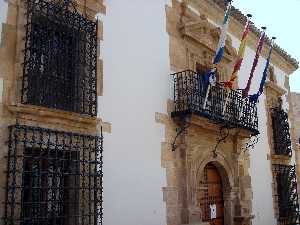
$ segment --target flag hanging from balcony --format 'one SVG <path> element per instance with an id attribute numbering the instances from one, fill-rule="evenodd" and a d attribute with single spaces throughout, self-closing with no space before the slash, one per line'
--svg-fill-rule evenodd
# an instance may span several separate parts
<path id="1" fill-rule="evenodd" d="M 232 7 L 231 0 L 225 0 L 225 2 L 227 6 L 221 31 L 221 33 L 219 41 L 217 48 L 215 57 L 214 57 L 212 69 L 205 74 L 205 81 L 207 85 L 208 81 L 210 85 L 214 86 L 216 82 L 216 67 L 220 62 L 224 54 L 225 44 L 226 43 L 228 27 L 229 27 L 230 15 Z"/>
<path id="2" fill-rule="evenodd" d="M 247 16 L 247 20 L 243 33 L 241 42 L 239 48 L 238 53 L 238 57 L 235 63 L 233 71 L 231 75 L 230 80 L 224 83 L 224 87 L 227 88 L 233 89 L 233 85 L 237 78 L 239 70 L 240 70 L 243 60 L 247 43 L 247 40 L 250 29 L 251 23 L 250 18 L 252 17 L 249 13 Z"/>
<path id="3" fill-rule="evenodd" d="M 265 67 L 262 78 L 260 85 L 260 87 L 257 93 L 252 95 L 251 94 L 249 98 L 251 102 L 257 103 L 260 95 L 263 93 L 264 86 L 268 75 L 268 71 L 270 63 L 273 47 L 274 46 L 273 42 L 275 39 L 275 37 L 273 37 L 272 40 L 268 56 Z"/>
<path id="4" fill-rule="evenodd" d="M 257 48 L 255 57 L 253 63 L 249 78 L 247 84 L 246 88 L 244 89 L 243 90 L 243 97 L 248 97 L 249 92 L 251 85 L 252 80 L 254 75 L 255 70 L 257 66 L 258 62 L 260 56 L 262 51 L 265 38 L 265 32 L 266 28 L 264 27 L 262 27 L 263 31 L 261 33 Z"/>

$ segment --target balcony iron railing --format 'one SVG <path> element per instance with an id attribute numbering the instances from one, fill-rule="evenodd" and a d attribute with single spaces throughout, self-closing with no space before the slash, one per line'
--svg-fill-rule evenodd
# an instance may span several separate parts
<path id="1" fill-rule="evenodd" d="M 288 117 L 288 113 L 284 111 L 281 107 L 278 107 L 273 109 L 272 114 L 272 122 L 273 134 L 274 150 L 276 155 L 285 155 L 291 157 L 292 155 L 292 147 L 291 142 L 290 129 Z"/>
<path id="2" fill-rule="evenodd" d="M 279 216 L 278 220 L 280 225 L 300 225 L 300 217 L 299 202 L 297 190 L 297 185 L 296 170 L 295 166 L 275 164 L 273 165 L 273 169 L 275 176 L 277 187 L 278 210 Z"/>
<path id="3" fill-rule="evenodd" d="M 250 102 L 248 98 L 243 98 L 240 90 L 227 91 L 224 89 L 222 84 L 218 83 L 210 89 L 208 97 L 205 106 L 204 105 L 206 96 L 207 88 L 203 81 L 203 75 L 202 75 L 190 70 L 185 71 L 172 74 L 174 81 L 174 97 L 175 109 L 172 113 L 172 117 L 178 117 L 193 114 L 205 117 L 216 123 L 221 123 L 226 124 L 231 127 L 242 128 L 246 129 L 256 134 L 258 133 L 258 125 L 257 108 L 255 103 Z M 227 103 L 225 103 L 227 98 Z"/>

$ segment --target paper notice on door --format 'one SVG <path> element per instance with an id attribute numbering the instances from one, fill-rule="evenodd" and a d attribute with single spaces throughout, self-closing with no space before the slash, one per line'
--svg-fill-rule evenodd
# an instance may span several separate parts
<path id="1" fill-rule="evenodd" d="M 217 217 L 217 209 L 216 204 L 211 204 L 213 205 L 210 205 L 211 219 L 216 219 Z"/>

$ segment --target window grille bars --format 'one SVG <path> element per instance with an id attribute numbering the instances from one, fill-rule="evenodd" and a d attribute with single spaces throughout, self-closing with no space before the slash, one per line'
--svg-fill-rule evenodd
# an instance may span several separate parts
<path id="1" fill-rule="evenodd" d="M 296 167 L 294 166 L 287 165 L 274 164 L 273 169 L 275 176 L 277 187 L 278 211 L 279 209 L 279 223 L 282 225 L 296 225 L 300 224 L 300 218 L 299 201 L 298 197 L 297 188 Z"/>
<path id="2" fill-rule="evenodd" d="M 174 82 L 174 97 L 175 109 L 172 113 L 172 117 L 182 116 L 190 114 L 194 114 L 205 117 L 217 123 L 225 123 L 230 125 L 230 127 L 238 127 L 247 129 L 256 134 L 258 134 L 258 125 L 257 108 L 255 103 L 251 103 L 248 98 L 242 98 L 242 94 L 240 91 L 236 90 L 229 92 L 228 102 L 223 115 L 223 111 L 227 95 L 226 91 L 221 84 L 217 84 L 216 86 L 212 87 L 205 107 L 204 104 L 206 93 L 206 88 L 204 84 L 204 76 L 193 71 L 189 70 L 172 74 Z"/>
<path id="3" fill-rule="evenodd" d="M 277 107 L 272 110 L 272 122 L 273 134 L 274 150 L 276 155 L 285 155 L 291 157 L 292 155 L 292 149 L 290 133 L 290 129 L 288 117 L 288 113 L 285 112 L 281 107 Z"/>
<path id="4" fill-rule="evenodd" d="M 30 104 L 93 116 L 97 116 L 97 22 L 91 21 L 80 15 L 72 5 L 72 1 L 62 1 L 62 3 L 44 0 L 27 0 L 27 15 L 24 56 L 23 78 L 22 85 L 21 102 L 24 104 Z"/>
<path id="5" fill-rule="evenodd" d="M 34 127 L 19 125 L 9 126 L 9 137 L 8 146 L 6 196 L 5 200 L 4 221 L 5 225 L 84 225 L 101 225 L 103 216 L 102 199 L 102 184 L 103 174 L 102 170 L 103 162 L 103 137 L 101 132 L 100 136 L 93 136 L 47 129 L 38 127 Z"/>

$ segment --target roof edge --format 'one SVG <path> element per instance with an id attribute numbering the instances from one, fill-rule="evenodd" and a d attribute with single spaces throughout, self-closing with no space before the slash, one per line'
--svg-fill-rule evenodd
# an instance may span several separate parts
<path id="1" fill-rule="evenodd" d="M 282 57 L 286 60 L 293 66 L 295 67 L 295 69 L 296 71 L 299 67 L 299 62 L 289 54 L 282 48 L 278 45 L 275 42 L 274 49 L 281 57 Z M 247 20 L 247 17 L 238 9 L 234 7 L 232 9 L 232 17 L 242 24 L 245 25 Z M 224 0 L 212 0 L 212 2 L 213 2 L 221 8 L 225 10 L 226 9 L 225 7 Z M 258 37 L 260 36 L 260 31 L 253 23 L 250 30 Z M 271 44 L 271 40 L 270 38 L 266 36 L 266 41 L 269 45 Z"/>

